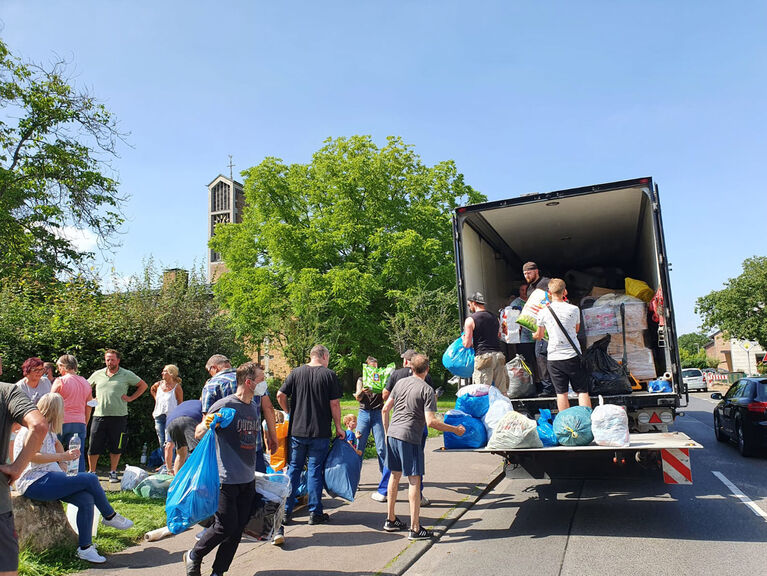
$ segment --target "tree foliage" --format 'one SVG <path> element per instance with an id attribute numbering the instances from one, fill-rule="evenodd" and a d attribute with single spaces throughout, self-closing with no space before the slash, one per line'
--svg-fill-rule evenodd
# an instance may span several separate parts
<path id="1" fill-rule="evenodd" d="M 681 335 L 678 339 L 680 358 L 682 368 L 699 368 L 716 367 L 720 362 L 716 359 L 711 357 L 707 357 L 704 346 L 712 340 L 701 333 L 689 333 Z"/>
<path id="2" fill-rule="evenodd" d="M 308 164 L 288 164 L 271 156 L 245 172 L 244 187 L 247 205 L 241 223 L 218 226 L 210 247 L 221 253 L 229 271 L 218 281 L 214 289 L 223 306 L 229 310 L 240 334 L 256 340 L 268 336 L 279 344 L 292 367 L 306 361 L 310 347 L 318 342 L 327 345 L 333 355 L 333 366 L 340 371 L 357 370 L 368 353 L 385 363 L 396 358 L 387 317 L 398 315 L 397 304 L 408 289 L 418 286 L 422 290 L 446 290 L 455 283 L 450 215 L 457 206 L 486 199 L 465 183 L 452 160 L 426 167 L 410 146 L 393 136 L 379 149 L 368 136 L 327 139 Z M 426 343 L 411 342 L 417 348 Z"/>
<path id="3" fill-rule="evenodd" d="M 38 356 L 47 361 L 55 361 L 61 354 L 70 353 L 77 356 L 80 374 L 87 378 L 93 371 L 104 367 L 103 351 L 109 347 L 122 353 L 121 366 L 133 371 L 150 385 L 160 379 L 161 368 L 168 363 L 179 366 L 185 398 L 199 397 L 201 388 L 208 376 L 204 368 L 206 360 L 214 353 L 224 353 L 237 363 L 244 358 L 227 318 L 217 307 L 200 271 L 192 271 L 187 284 L 181 281 L 163 287 L 160 273 L 149 262 L 142 277 L 133 277 L 122 291 L 104 294 L 95 281 L 77 278 L 67 282 L 42 283 L 35 279 L 4 280 L 0 285 L 0 354 L 3 360 L 3 381 L 15 381 L 21 378 L 20 366 L 27 357 Z M 129 405 L 130 451 L 136 452 L 144 442 L 157 444 L 152 416 L 153 400 L 148 392 Z"/>
<path id="4" fill-rule="evenodd" d="M 59 271 L 72 269 L 86 260 L 90 254 L 80 252 L 71 239 L 71 230 L 90 230 L 103 245 L 107 245 L 122 223 L 119 208 L 124 199 L 118 195 L 116 180 L 112 177 L 108 159 L 116 154 L 116 145 L 121 136 L 110 112 L 92 96 L 71 86 L 67 78 L 64 61 L 60 61 L 47 68 L 22 62 L 11 54 L 5 44 L 0 40 L 0 210 L 0 278 L 15 275 L 22 269 L 30 268 L 48 277 Z"/>
<path id="5" fill-rule="evenodd" d="M 708 343 L 712 340 L 701 333 L 689 333 L 679 336 L 678 343 L 680 350 L 685 350 L 692 354 L 697 353 Z"/>
<path id="6" fill-rule="evenodd" d="M 729 279 L 724 288 L 697 299 L 695 311 L 703 317 L 703 328 L 717 328 L 734 338 L 758 342 L 763 348 L 767 346 L 767 257 L 755 256 L 745 260 L 742 265 L 743 271 L 738 277 Z"/>

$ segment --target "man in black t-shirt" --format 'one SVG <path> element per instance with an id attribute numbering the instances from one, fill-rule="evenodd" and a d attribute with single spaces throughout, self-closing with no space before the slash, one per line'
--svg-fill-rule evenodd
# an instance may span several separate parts
<path id="1" fill-rule="evenodd" d="M 465 348 L 473 347 L 475 352 L 474 369 L 472 376 L 473 384 L 495 385 L 502 394 L 507 395 L 508 377 L 505 355 L 501 350 L 500 331 L 500 325 L 497 317 L 485 310 L 485 299 L 483 293 L 475 292 L 467 301 L 471 314 L 466 320 L 464 325 L 463 344 Z"/>
<path id="2" fill-rule="evenodd" d="M 286 379 L 277 394 L 277 400 L 283 410 L 290 414 L 290 460 L 288 472 L 291 480 L 292 493 L 286 504 L 286 517 L 289 518 L 294 507 L 302 469 L 307 465 L 307 480 L 309 524 L 320 524 L 329 521 L 329 515 L 324 513 L 321 498 L 323 487 L 323 464 L 328 451 L 331 433 L 331 420 L 335 425 L 336 435 L 342 439 L 346 436 L 341 424 L 340 398 L 342 394 L 340 384 L 335 373 L 328 368 L 329 352 L 324 346 L 315 345 L 310 352 L 310 362 L 293 370 Z"/>
<path id="3" fill-rule="evenodd" d="M 541 338 L 535 342 L 535 354 L 538 379 L 541 382 L 544 389 L 551 385 L 547 366 L 548 346 L 547 340 Z M 548 292 L 549 277 L 541 276 L 539 271 L 538 266 L 535 262 L 530 261 L 523 264 L 523 274 L 529 285 L 528 290 L 528 296 L 536 289 L 540 289 Z"/>

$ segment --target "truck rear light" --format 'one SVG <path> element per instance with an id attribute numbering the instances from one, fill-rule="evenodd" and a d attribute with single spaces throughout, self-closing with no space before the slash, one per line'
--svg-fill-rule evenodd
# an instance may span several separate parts
<path id="1" fill-rule="evenodd" d="M 661 411 L 660 414 L 661 421 L 665 424 L 668 424 L 673 423 L 674 417 L 673 418 L 673 413 L 669 411 Z"/>
<path id="2" fill-rule="evenodd" d="M 763 414 L 767 413 L 767 402 L 752 402 L 747 405 L 747 410 L 754 413 Z"/>

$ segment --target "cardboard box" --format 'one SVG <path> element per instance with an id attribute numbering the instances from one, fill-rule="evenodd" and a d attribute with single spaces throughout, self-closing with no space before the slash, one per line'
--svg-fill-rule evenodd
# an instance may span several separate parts
<path id="1" fill-rule="evenodd" d="M 618 334 L 622 332 L 622 326 L 620 306 L 608 305 L 582 309 L 584 334 L 588 336 L 611 334 Z M 642 302 L 627 302 L 625 306 L 625 324 L 627 333 L 639 332 L 647 329 L 647 305 Z"/>
<path id="2" fill-rule="evenodd" d="M 606 294 L 614 293 L 617 294 L 625 294 L 624 290 L 620 290 L 598 287 L 594 286 L 587 296 L 598 298 Z"/>
<path id="3" fill-rule="evenodd" d="M 628 367 L 631 374 L 639 380 L 652 380 L 657 377 L 652 350 L 648 349 L 643 349 L 627 353 L 627 359 Z M 622 360 L 622 353 L 619 355 L 611 355 L 619 364 Z"/>
<path id="4" fill-rule="evenodd" d="M 647 348 L 645 341 L 645 331 L 640 331 L 636 332 L 626 332 L 626 344 L 627 352 L 629 353 L 643 350 Z M 619 333 L 617 334 L 611 334 L 611 339 L 607 351 L 611 356 L 622 356 L 623 352 L 623 335 Z M 592 335 L 586 338 L 587 349 L 597 341 L 605 337 L 602 335 Z"/>

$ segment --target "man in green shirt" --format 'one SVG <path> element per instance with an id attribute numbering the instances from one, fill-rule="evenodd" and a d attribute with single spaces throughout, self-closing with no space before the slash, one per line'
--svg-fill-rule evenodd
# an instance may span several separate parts
<path id="1" fill-rule="evenodd" d="M 105 351 L 105 368 L 94 372 L 88 380 L 95 389 L 96 404 L 91 430 L 88 454 L 89 471 L 95 473 L 98 460 L 105 448 L 110 452 L 110 464 L 109 483 L 119 482 L 117 470 L 121 454 L 125 446 L 127 427 L 128 403 L 134 401 L 147 390 L 147 384 L 134 373 L 119 366 L 121 357 L 117 350 L 109 349 Z M 132 395 L 128 395 L 129 386 L 135 386 L 136 390 Z"/>

